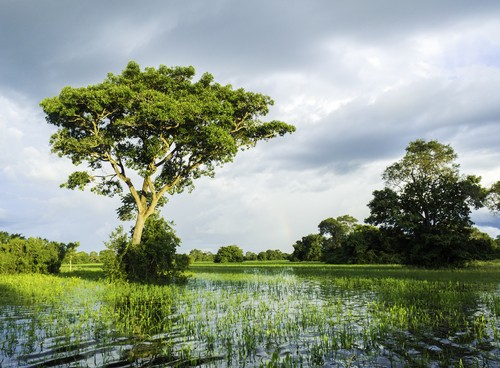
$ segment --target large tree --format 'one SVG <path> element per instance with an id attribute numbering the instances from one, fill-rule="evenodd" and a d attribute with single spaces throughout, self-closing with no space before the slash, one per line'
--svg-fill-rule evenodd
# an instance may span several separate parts
<path id="1" fill-rule="evenodd" d="M 403 246 L 407 263 L 428 266 L 441 266 L 447 264 L 461 264 L 471 258 L 471 232 L 472 222 L 470 216 L 472 208 L 483 207 L 487 191 L 480 186 L 480 178 L 472 175 L 464 176 L 459 173 L 459 166 L 456 162 L 457 155 L 451 147 L 435 141 L 416 140 L 408 145 L 405 156 L 399 161 L 386 168 L 383 177 L 386 185 L 384 189 L 375 191 L 373 200 L 369 204 L 371 214 L 366 221 L 371 224 L 380 225 L 384 231 Z"/>
<path id="2" fill-rule="evenodd" d="M 348 236 L 354 229 L 357 223 L 357 219 L 349 215 L 345 215 L 335 218 L 328 218 L 322 221 L 318 226 L 320 234 L 324 237 L 322 245 L 322 260 L 328 263 L 339 263 L 342 259 L 341 255 L 343 247 Z"/>
<path id="3" fill-rule="evenodd" d="M 261 118 L 267 114 L 273 102 L 270 97 L 215 83 L 212 75 L 206 73 L 194 82 L 195 71 L 193 67 L 167 67 L 163 65 L 156 69 L 151 67 L 142 71 L 137 63 L 131 61 L 120 75 L 109 74 L 102 83 L 79 88 L 64 87 L 58 96 L 45 99 L 40 104 L 46 114 L 47 122 L 59 128 L 50 141 L 53 153 L 70 158 L 75 165 L 86 164 L 87 170 L 73 172 L 63 186 L 72 189 L 81 189 L 92 184 L 92 192 L 105 196 L 121 195 L 122 206 L 117 211 L 122 220 L 136 220 L 131 244 L 139 244 L 146 219 L 167 201 L 164 195 L 177 193 L 193 186 L 193 180 L 205 175 L 213 176 L 215 167 L 231 161 L 239 150 L 253 146 L 259 141 L 294 132 L 294 127 L 279 121 L 262 122 Z"/>

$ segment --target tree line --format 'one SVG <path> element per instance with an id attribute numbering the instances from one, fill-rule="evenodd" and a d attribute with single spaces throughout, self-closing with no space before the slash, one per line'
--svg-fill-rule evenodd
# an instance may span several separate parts
<path id="1" fill-rule="evenodd" d="M 60 273 L 60 267 L 67 253 L 77 248 L 79 244 L 76 242 L 67 244 L 59 242 L 51 241 L 38 237 L 32 237 L 26 238 L 20 234 L 10 234 L 4 231 L 0 231 L 0 273 L 16 274 L 17 273 L 32 273 L 55 274 Z"/>
<path id="2" fill-rule="evenodd" d="M 194 249 L 189 252 L 190 262 L 206 262 L 225 263 L 232 262 L 255 261 L 268 261 L 289 260 L 291 255 L 278 249 L 273 250 L 271 249 L 257 253 L 249 251 L 245 253 L 238 245 L 229 245 L 227 246 L 223 246 L 219 248 L 216 255 L 209 251 L 203 251 L 196 249 Z"/>
<path id="3" fill-rule="evenodd" d="M 387 167 L 382 176 L 385 184 L 384 189 L 373 191 L 373 199 L 369 202 L 370 216 L 364 221 L 368 224 L 358 224 L 356 219 L 348 215 L 326 219 L 319 224 L 319 233 L 307 235 L 295 243 L 292 260 L 304 261 L 319 260 L 331 263 L 401 263 L 409 265 L 428 267 L 461 266 L 472 260 L 485 260 L 499 257 L 500 239 L 493 240 L 489 235 L 478 230 L 471 219 L 472 210 L 486 207 L 495 213 L 500 212 L 500 181 L 487 188 L 480 184 L 481 178 L 473 175 L 462 175 L 456 162 L 457 156 L 451 146 L 442 144 L 435 140 L 427 141 L 419 139 L 409 144 L 402 159 Z"/>

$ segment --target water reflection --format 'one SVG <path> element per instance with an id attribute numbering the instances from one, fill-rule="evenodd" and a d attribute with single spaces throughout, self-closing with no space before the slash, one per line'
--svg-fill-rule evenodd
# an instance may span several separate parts
<path id="1" fill-rule="evenodd" d="M 0 363 L 2 367 L 35 366 L 88 366 L 92 367 L 187 366 L 220 367 L 243 366 L 350 366 L 354 367 L 453 366 L 500 366 L 498 284 L 493 283 L 479 287 L 476 283 L 433 275 L 432 279 L 423 281 L 399 268 L 299 267 L 287 266 L 272 268 L 242 266 L 227 268 L 197 268 L 194 276 L 185 286 L 159 287 L 137 286 L 116 286 L 100 283 L 76 287 L 57 302 L 41 303 L 10 304 L 5 298 L 0 309 Z M 382 278 L 383 270 L 393 276 Z"/>

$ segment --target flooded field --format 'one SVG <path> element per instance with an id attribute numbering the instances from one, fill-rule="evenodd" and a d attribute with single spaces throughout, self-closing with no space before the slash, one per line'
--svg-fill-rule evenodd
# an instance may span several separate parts
<path id="1" fill-rule="evenodd" d="M 406 269 L 398 266 L 352 266 L 298 265 L 283 263 L 230 265 L 196 264 L 192 267 L 193 275 L 186 285 L 162 286 L 116 285 L 89 279 L 85 273 L 75 274 L 82 277 L 59 277 L 34 275 L 0 276 L 0 367 L 160 367 L 164 366 L 245 367 L 500 367 L 500 269 L 495 267 L 458 271 L 427 271 Z"/>

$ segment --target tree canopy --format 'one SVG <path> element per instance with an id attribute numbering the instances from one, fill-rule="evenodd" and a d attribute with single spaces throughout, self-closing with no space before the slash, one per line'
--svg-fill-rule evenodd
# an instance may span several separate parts
<path id="1" fill-rule="evenodd" d="M 211 74 L 206 73 L 194 82 L 195 71 L 193 67 L 169 67 L 162 65 L 158 68 L 149 67 L 142 71 L 137 63 L 131 61 L 120 75 L 109 74 L 102 83 L 79 88 L 64 87 L 58 96 L 45 99 L 40 103 L 46 115 L 47 122 L 59 128 L 50 140 L 53 152 L 71 159 L 74 165 L 86 164 L 87 170 L 73 172 L 63 186 L 72 189 L 82 189 L 91 184 L 93 193 L 109 196 L 117 195 L 121 197 L 122 205 L 117 212 L 121 219 L 136 220 L 132 242 L 136 245 L 140 243 L 145 220 L 166 202 L 164 195 L 177 193 L 193 186 L 193 180 L 205 175 L 212 176 L 216 167 L 232 160 L 239 149 L 252 147 L 258 142 L 293 132 L 295 127 L 280 121 L 265 122 L 260 119 L 267 114 L 273 101 L 270 97 L 217 83 Z"/>
<path id="2" fill-rule="evenodd" d="M 470 237 L 472 230 L 471 209 L 484 206 L 488 191 L 481 187 L 480 178 L 472 175 L 464 176 L 459 174 L 459 166 L 455 161 L 457 156 L 451 147 L 435 141 L 416 140 L 408 145 L 405 156 L 400 160 L 386 168 L 382 176 L 386 185 L 384 189 L 375 191 L 373 200 L 369 203 L 370 215 L 366 221 L 379 226 L 406 248 L 405 259 L 407 263 L 427 266 L 460 265 L 472 257 Z"/>
<path id="3" fill-rule="evenodd" d="M 318 226 L 320 234 L 324 237 L 322 247 L 322 259 L 326 262 L 333 262 L 336 257 L 336 253 L 343 245 L 347 237 L 353 230 L 358 220 L 349 215 L 338 216 L 336 219 L 330 217 L 322 221 Z"/>
<path id="4" fill-rule="evenodd" d="M 243 251 L 239 246 L 235 245 L 224 246 L 219 248 L 217 253 L 214 258 L 214 262 L 217 263 L 240 262 L 243 262 L 244 258 Z"/>
<path id="5" fill-rule="evenodd" d="M 293 246 L 294 250 L 290 258 L 291 261 L 320 261 L 322 257 L 322 244 L 324 239 L 322 235 L 318 234 L 309 234 L 309 235 L 302 237 L 302 239 L 297 241 Z"/>
<path id="6" fill-rule="evenodd" d="M 70 243 L 66 244 L 37 237 L 32 237 L 26 238 L 19 234 L 10 234 L 0 230 L 0 273 L 48 273 L 55 274 L 59 273 L 61 264 L 66 254 L 79 246 L 79 242 Z"/>

